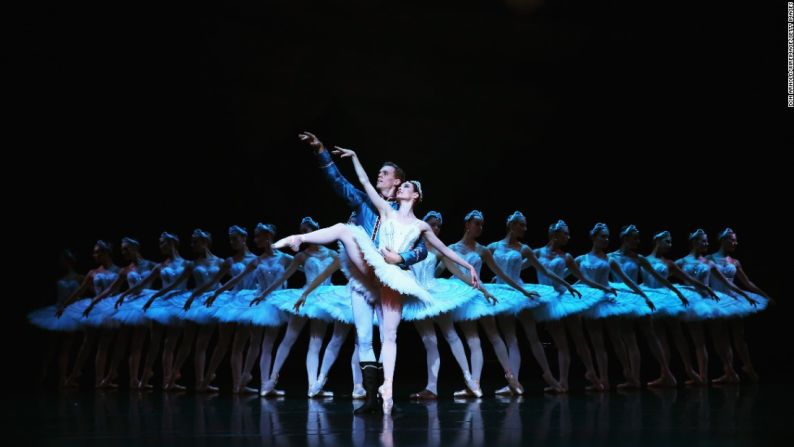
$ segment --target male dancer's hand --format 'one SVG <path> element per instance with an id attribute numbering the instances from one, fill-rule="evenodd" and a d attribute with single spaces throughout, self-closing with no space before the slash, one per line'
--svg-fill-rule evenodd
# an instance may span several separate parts
<path id="1" fill-rule="evenodd" d="M 323 143 L 313 134 L 309 132 L 305 131 L 301 133 L 300 132 L 299 137 L 300 141 L 304 142 L 314 149 L 316 153 L 322 153 L 325 149 Z"/>
<path id="2" fill-rule="evenodd" d="M 387 248 L 382 248 L 381 252 L 384 257 L 385 261 L 389 264 L 399 264 L 403 262 L 403 258 L 400 254 Z"/>

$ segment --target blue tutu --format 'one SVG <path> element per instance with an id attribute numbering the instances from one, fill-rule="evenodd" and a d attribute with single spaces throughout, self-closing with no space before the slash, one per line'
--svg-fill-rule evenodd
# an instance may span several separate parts
<path id="1" fill-rule="evenodd" d="M 731 291 L 726 293 L 717 293 L 722 299 L 715 304 L 722 308 L 727 318 L 745 317 L 763 310 L 768 306 L 768 300 L 764 297 L 754 293 L 745 291 L 749 297 L 757 302 L 756 306 L 751 305 L 743 296 Z"/>
<path id="2" fill-rule="evenodd" d="M 115 302 L 110 299 L 113 297 L 107 297 L 96 304 L 87 317 L 82 317 L 85 325 L 87 326 L 101 328 L 116 328 L 120 325 L 112 317 L 116 313 Z"/>
<path id="3" fill-rule="evenodd" d="M 429 285 L 428 290 L 432 297 L 432 302 L 428 304 L 417 300 L 406 300 L 403 305 L 402 314 L 402 319 L 408 321 L 417 321 L 435 317 L 455 310 L 467 305 L 473 300 L 482 295 L 480 291 L 458 280 L 454 279 L 435 278 Z"/>
<path id="4" fill-rule="evenodd" d="M 149 317 L 148 313 L 143 310 L 143 306 L 147 299 L 157 291 L 150 289 L 146 289 L 136 295 L 128 295 L 112 317 L 116 321 L 120 324 L 131 326 L 138 326 L 145 325 L 152 321 Z M 107 298 L 115 304 L 119 296 L 117 296 Z"/>
<path id="5" fill-rule="evenodd" d="M 213 292 L 212 291 L 206 292 L 196 297 L 191 304 L 191 306 L 187 311 L 182 313 L 181 316 L 184 320 L 190 321 L 197 324 L 204 325 L 212 324 L 218 322 L 216 315 L 215 309 L 204 305 L 205 300 L 212 296 Z M 182 303 L 183 307 L 192 294 L 192 292 L 187 292 L 180 300 Z"/>
<path id="6" fill-rule="evenodd" d="M 313 319 L 317 319 L 330 322 L 336 319 L 326 312 L 317 297 L 317 288 L 308 296 L 304 304 L 297 311 L 293 308 L 295 303 L 301 296 L 304 289 L 281 289 L 271 293 L 265 298 L 264 302 L 276 307 L 282 311 L 292 315 L 296 315 Z M 345 288 L 340 286 L 334 286 L 343 288 Z"/>
<path id="7" fill-rule="evenodd" d="M 648 316 L 652 314 L 651 308 L 647 305 L 643 297 L 633 291 L 624 284 L 620 283 L 610 283 L 611 287 L 617 290 L 617 296 L 604 293 L 605 298 L 594 305 L 583 313 L 584 318 L 598 319 L 614 317 L 631 318 L 636 318 Z M 653 297 L 649 295 L 649 297 L 653 302 Z"/>
<path id="8" fill-rule="evenodd" d="M 82 326 L 79 320 L 72 315 L 65 312 L 61 317 L 56 317 L 57 306 L 52 305 L 30 312 L 27 316 L 30 323 L 42 329 L 50 331 L 70 332 L 80 330 Z"/>
<path id="9" fill-rule="evenodd" d="M 281 310 L 265 301 L 253 306 L 250 304 L 253 299 L 259 296 L 260 292 L 256 290 L 242 290 L 238 292 L 223 292 L 212 306 L 216 307 L 215 316 L 220 322 L 229 323 L 251 324 L 258 326 L 279 326 L 286 322 L 287 317 Z"/>
<path id="10" fill-rule="evenodd" d="M 351 289 L 352 285 L 349 284 L 344 286 L 334 285 L 321 286 L 315 289 L 308 297 L 304 307 L 311 303 L 319 308 L 327 315 L 334 320 L 349 324 L 354 324 L 351 296 L 352 294 Z"/>
<path id="11" fill-rule="evenodd" d="M 494 304 L 488 301 L 483 294 L 478 292 L 475 296 L 453 311 L 452 316 L 454 321 L 476 320 L 485 316 L 492 316 L 506 314 L 514 315 L 526 309 L 535 307 L 540 305 L 540 299 L 530 299 L 510 286 L 505 284 L 487 283 L 482 286 L 497 299 L 497 303 Z M 535 287 L 545 287 L 549 290 L 554 290 L 547 286 L 524 284 L 528 291 Z"/>
<path id="12" fill-rule="evenodd" d="M 603 291 L 583 285 L 576 285 L 575 289 L 581 293 L 581 297 L 576 297 L 572 295 L 566 290 L 557 290 L 552 294 L 543 295 L 539 306 L 532 309 L 534 318 L 538 321 L 555 321 L 563 319 L 569 316 L 581 314 L 601 301 L 606 299 Z"/>
<path id="13" fill-rule="evenodd" d="M 173 290 L 163 295 L 158 297 L 146 311 L 145 309 L 146 318 L 159 324 L 172 326 L 179 325 L 184 322 L 184 312 L 183 308 L 186 297 L 184 295 L 184 290 Z M 140 305 L 143 306 L 151 297 L 157 291 L 151 290 L 145 290 L 141 295 Z"/>
<path id="14" fill-rule="evenodd" d="M 697 321 L 727 318 L 731 317 L 730 307 L 721 302 L 727 300 L 732 300 L 733 298 L 719 292 L 715 293 L 719 297 L 719 301 L 710 296 L 704 296 L 699 294 L 695 295 L 687 296 L 690 302 L 681 315 L 681 319 L 685 321 Z"/>

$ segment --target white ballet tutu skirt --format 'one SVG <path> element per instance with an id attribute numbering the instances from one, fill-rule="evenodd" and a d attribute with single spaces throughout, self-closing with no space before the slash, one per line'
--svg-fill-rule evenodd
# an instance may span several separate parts
<path id="1" fill-rule="evenodd" d="M 184 311 L 183 307 L 186 298 L 184 290 L 173 290 L 163 295 L 158 297 L 146 311 L 145 309 L 146 318 L 157 323 L 170 326 L 181 325 L 184 321 Z M 141 292 L 141 296 L 140 305 L 143 306 L 151 297 L 157 291 L 148 289 Z"/>
<path id="2" fill-rule="evenodd" d="M 251 306 L 251 301 L 261 294 L 258 290 L 249 289 L 236 292 L 223 292 L 213 304 L 215 318 L 220 322 L 227 323 L 231 323 L 248 324 L 258 326 L 276 327 L 284 324 L 287 320 L 286 314 L 266 300 L 256 305 Z"/>
<path id="3" fill-rule="evenodd" d="M 579 315 L 602 301 L 606 299 L 603 291 L 583 285 L 577 284 L 574 288 L 581 293 L 581 297 L 575 297 L 566 290 L 554 290 L 554 294 L 543 295 L 541 305 L 532 309 L 534 318 L 538 321 L 557 321 L 573 315 Z"/>
<path id="4" fill-rule="evenodd" d="M 288 314 L 300 316 L 312 319 L 317 319 L 330 322 L 336 319 L 327 313 L 321 304 L 317 294 L 319 287 L 317 288 L 307 298 L 303 305 L 297 311 L 293 308 L 295 303 L 301 296 L 305 289 L 285 289 L 277 290 L 271 293 L 265 298 L 264 302 L 274 306 Z M 347 307 L 350 307 L 350 297 L 348 293 L 347 297 L 348 299 Z M 330 286 L 333 287 L 346 288 L 342 286 Z"/>
<path id="5" fill-rule="evenodd" d="M 196 297 L 191 304 L 191 307 L 185 312 L 183 311 L 181 318 L 194 323 L 202 325 L 214 324 L 218 322 L 215 313 L 215 309 L 204 305 L 205 300 L 211 296 L 214 292 L 210 291 L 202 294 Z M 181 300 L 184 305 L 193 293 L 188 291 Z"/>
<path id="6" fill-rule="evenodd" d="M 452 316 L 454 321 L 476 320 L 486 316 L 492 316 L 506 314 L 516 314 L 525 309 L 531 308 L 540 305 L 540 299 L 530 299 L 507 284 L 487 283 L 482 286 L 498 300 L 495 304 L 486 299 L 484 294 L 478 292 L 474 297 L 453 311 Z"/>
<path id="7" fill-rule="evenodd" d="M 112 317 L 116 321 L 120 324 L 131 326 L 138 326 L 147 325 L 151 320 L 148 313 L 143 310 L 143 306 L 146 301 L 156 291 L 151 289 L 144 289 L 139 294 L 133 295 L 128 295 Z M 113 301 L 114 305 L 119 296 L 108 297 Z"/>
<path id="8" fill-rule="evenodd" d="M 27 316 L 29 322 L 39 328 L 50 331 L 69 332 L 77 331 L 82 328 L 80 320 L 74 317 L 74 315 L 65 311 L 61 317 L 56 317 L 57 305 L 52 305 L 32 311 Z"/>
<path id="9" fill-rule="evenodd" d="M 617 289 L 617 296 L 604 293 L 605 299 L 600 301 L 583 313 L 584 318 L 597 319 L 614 317 L 631 318 L 637 318 L 651 315 L 653 312 L 642 297 L 622 283 L 610 283 L 610 287 Z M 649 294 L 648 297 L 654 302 L 654 296 Z"/>

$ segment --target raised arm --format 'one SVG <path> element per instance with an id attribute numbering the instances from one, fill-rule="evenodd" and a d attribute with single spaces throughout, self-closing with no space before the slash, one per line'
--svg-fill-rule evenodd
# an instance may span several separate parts
<path id="1" fill-rule="evenodd" d="M 299 135 L 299 139 L 307 144 L 314 149 L 319 165 L 320 169 L 331 184 L 335 192 L 346 201 L 351 208 L 356 208 L 361 205 L 365 198 L 365 194 L 360 190 L 354 187 L 339 171 L 332 159 L 330 154 L 317 137 L 308 132 L 304 132 Z"/>
<path id="2" fill-rule="evenodd" d="M 249 306 L 257 305 L 263 301 L 271 292 L 279 288 L 286 281 L 302 266 L 306 259 L 306 255 L 304 252 L 300 252 L 293 258 L 284 273 L 265 290 L 259 295 L 250 301 Z"/>
<path id="3" fill-rule="evenodd" d="M 381 215 L 385 215 L 393 211 L 389 204 L 372 185 L 365 170 L 361 164 L 359 159 L 355 151 L 335 146 L 335 150 L 333 153 L 341 156 L 341 158 L 351 158 L 357 177 L 369 199 Z"/>
<path id="4" fill-rule="evenodd" d="M 648 306 L 651 310 L 655 310 L 655 306 L 653 303 L 642 290 L 638 287 L 636 283 L 627 276 L 615 259 L 609 258 L 609 265 L 612 271 L 632 290 L 643 298 Z"/>

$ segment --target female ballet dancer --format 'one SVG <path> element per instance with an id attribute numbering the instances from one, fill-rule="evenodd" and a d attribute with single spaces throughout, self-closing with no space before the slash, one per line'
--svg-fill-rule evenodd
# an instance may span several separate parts
<path id="1" fill-rule="evenodd" d="M 203 388 L 206 359 L 206 352 L 215 327 L 212 313 L 205 306 L 196 306 L 192 312 L 188 311 L 190 307 L 187 303 L 193 292 L 189 291 L 171 297 L 168 301 L 171 313 L 177 318 L 183 328 L 181 340 L 173 362 L 171 381 L 168 385 L 168 389 L 182 390 L 186 388 L 176 382 L 181 376 L 181 368 L 189 355 L 195 341 L 196 349 L 194 358 L 195 378 L 196 388 Z M 197 258 L 193 261 L 187 261 L 180 277 L 152 297 L 150 303 L 159 296 L 163 296 L 178 288 L 184 289 L 192 274 L 195 287 L 203 290 L 218 286 L 217 282 L 211 282 L 220 270 L 223 260 L 213 254 L 210 250 L 212 239 L 211 234 L 201 229 L 195 229 L 191 237 L 191 248 Z"/>
<path id="2" fill-rule="evenodd" d="M 138 387 L 140 381 L 139 376 L 140 362 L 149 321 L 144 318 L 140 303 L 136 306 L 130 302 L 122 309 L 117 304 L 121 287 L 125 280 L 130 288 L 134 286 L 155 267 L 155 263 L 143 258 L 140 253 L 140 245 L 138 241 L 129 237 L 124 237 L 121 242 L 121 254 L 130 263 L 121 270 L 113 284 L 102 293 L 94 298 L 88 308 L 83 313 L 87 317 L 98 303 L 102 303 L 102 307 L 113 307 L 114 311 L 110 317 L 119 328 L 117 337 L 107 374 L 100 383 L 100 387 L 117 388 L 115 381 L 118 375 L 118 367 L 126 353 L 129 344 L 130 349 L 129 364 L 130 390 Z"/>
<path id="3" fill-rule="evenodd" d="M 381 250 L 387 249 L 399 253 L 414 246 L 420 236 L 446 256 L 469 271 L 474 285 L 478 284 L 477 274 L 473 267 L 441 243 L 427 224 L 414 216 L 413 207 L 422 197 L 421 185 L 416 181 L 408 181 L 401 184 L 396 196 L 400 207 L 395 211 L 373 186 L 354 151 L 337 147 L 335 153 L 352 160 L 358 177 L 370 200 L 377 209 L 381 218 L 379 247 L 375 246 L 370 236 L 360 226 L 339 224 L 310 233 L 290 236 L 277 242 L 274 247 L 279 249 L 288 245 L 297 252 L 302 243 L 323 244 L 338 240 L 344 245 L 346 255 L 361 274 L 367 275 L 372 271 L 383 285 L 380 294 L 383 318 L 378 320 L 385 335 L 382 350 L 384 381 L 378 390 L 383 400 L 383 412 L 389 415 L 393 406 L 392 385 L 396 355 L 396 333 L 401 317 L 403 303 L 412 297 L 432 305 L 433 297 L 429 292 L 418 284 L 412 274 L 393 264 L 387 263 Z M 366 370 L 365 387 L 373 382 L 378 372 Z M 367 388 L 368 404 L 376 403 L 374 390 Z"/>
<path id="4" fill-rule="evenodd" d="M 112 338 L 112 332 L 95 324 L 88 324 L 88 319 L 83 317 L 83 312 L 90 304 L 92 300 L 88 298 L 77 301 L 92 285 L 96 296 L 100 294 L 114 282 L 120 269 L 112 261 L 112 248 L 110 243 L 100 240 L 93 247 L 93 259 L 99 266 L 88 273 L 78 289 L 73 292 L 57 309 L 54 315 L 58 318 L 65 318 L 75 321 L 79 321 L 79 325 L 84 329 L 84 337 L 75 360 L 73 369 L 66 381 L 66 387 L 77 387 L 85 361 L 92 350 L 97 346 L 97 351 L 95 361 L 95 386 L 99 387 L 103 378 L 104 380 L 107 360 L 107 356 Z M 101 316 L 98 320 L 102 320 Z"/>
<path id="5" fill-rule="evenodd" d="M 732 256 L 738 245 L 738 240 L 735 232 L 731 228 L 727 228 L 719 234 L 720 247 L 718 251 L 706 257 L 714 263 L 728 281 L 734 285 L 736 277 L 744 287 L 750 291 L 746 294 L 758 304 L 742 306 L 746 310 L 739 316 L 744 316 L 750 313 L 759 311 L 766 308 L 769 302 L 774 302 L 768 295 L 751 281 L 743 269 L 741 263 Z M 751 361 L 749 349 L 744 336 L 744 325 L 743 318 L 730 318 L 727 323 L 733 336 L 733 345 L 742 363 L 742 371 L 754 382 L 758 382 L 759 377 Z M 711 283 L 721 293 L 729 294 L 730 290 L 725 284 L 718 280 Z"/>
<path id="6" fill-rule="evenodd" d="M 668 299 L 661 301 L 657 311 L 653 316 L 656 320 L 654 327 L 660 342 L 665 357 L 670 359 L 670 349 L 667 334 L 668 330 L 672 335 L 683 364 L 685 373 L 688 379 L 685 385 L 699 385 L 704 383 L 703 379 L 693 368 L 689 346 L 683 331 L 680 318 L 687 312 L 687 308 L 693 306 L 702 299 L 701 295 L 717 298 L 709 286 L 702 283 L 681 270 L 674 262 L 663 256 L 670 251 L 672 244 L 672 237 L 670 231 L 663 231 L 654 235 L 653 240 L 655 245 L 653 251 L 645 258 L 656 273 L 662 277 L 667 278 L 673 275 L 684 283 L 697 289 L 697 291 L 687 287 L 678 287 L 687 298 L 685 302 L 669 294 Z M 667 286 L 659 281 L 656 275 L 651 275 L 648 269 L 643 269 L 642 274 L 644 287 L 661 288 Z"/>
<path id="7" fill-rule="evenodd" d="M 546 322 L 546 326 L 554 341 L 558 354 L 559 382 L 563 393 L 569 390 L 569 374 L 571 357 L 567 337 L 567 331 L 571 335 L 578 355 L 585 367 L 585 379 L 591 383 L 585 387 L 589 391 L 604 391 L 605 387 L 600 380 L 594 366 L 592 353 L 585 337 L 582 319 L 582 313 L 595 305 L 611 292 L 610 288 L 592 281 L 583 275 L 573 257 L 563 250 L 570 240 L 570 232 L 567 224 L 561 219 L 547 228 L 549 241 L 544 247 L 534 250 L 539 263 L 544 266 L 547 272 L 554 272 L 559 278 L 564 278 L 571 274 L 580 281 L 576 286 L 582 295 L 577 298 L 559 283 L 554 281 L 542 272 L 538 272 L 538 282 L 554 287 L 557 293 L 533 310 L 536 320 Z"/>
<path id="8" fill-rule="evenodd" d="M 576 297 L 581 299 L 581 294 L 563 279 L 554 273 L 549 271 L 540 263 L 531 248 L 519 241 L 524 237 L 527 228 L 525 215 L 516 210 L 506 221 L 507 233 L 503 239 L 492 243 L 487 246 L 491 252 L 496 263 L 506 275 L 524 288 L 539 294 L 540 299 L 531 302 L 532 308 L 526 307 L 514 314 L 506 313 L 497 316 L 497 321 L 505 340 L 513 372 L 518 380 L 520 370 L 521 358 L 516 333 L 515 318 L 521 323 L 535 359 L 542 370 L 542 376 L 547 385 L 545 392 L 562 392 L 566 391 L 554 377 L 550 369 L 544 349 L 538 335 L 536 323 L 532 309 L 539 306 L 544 302 L 557 297 L 554 289 L 548 285 L 536 284 L 525 284 L 521 278 L 521 269 L 531 266 L 544 275 Z M 513 394 L 508 386 L 494 392 L 498 395 Z M 505 282 L 497 276 L 494 282 L 501 283 Z"/>
<path id="9" fill-rule="evenodd" d="M 483 358 L 478 329 L 478 323 L 484 330 L 504 371 L 505 377 L 512 392 L 516 394 L 523 394 L 523 389 L 513 371 L 505 344 L 498 332 L 495 316 L 504 313 L 512 312 L 534 304 L 528 301 L 538 299 L 538 294 L 523 288 L 504 273 L 494 260 L 491 252 L 477 241 L 483 230 L 484 216 L 479 210 L 473 210 L 464 217 L 464 234 L 461 240 L 448 247 L 475 267 L 475 272 L 478 276 L 484 262 L 497 277 L 501 278 L 504 284 L 484 284 L 483 286 L 490 294 L 476 297 L 453 311 L 452 319 L 459 324 L 470 351 L 471 373 L 476 389 L 465 388 L 454 393 L 454 397 L 480 397 L 479 385 L 483 364 Z"/>
<path id="10" fill-rule="evenodd" d="M 51 332 L 47 350 L 43 360 L 41 380 L 46 378 L 49 365 L 52 357 L 57 355 L 58 387 L 64 386 L 67 378 L 69 362 L 69 356 L 76 331 L 80 328 L 79 321 L 73 318 L 56 318 L 55 313 L 63 304 L 80 286 L 84 279 L 84 275 L 79 274 L 76 270 L 76 258 L 70 250 L 61 251 L 59 262 L 63 275 L 56 281 L 56 304 L 38 309 L 27 315 L 30 323 L 44 330 Z"/>
<path id="11" fill-rule="evenodd" d="M 296 254 L 282 277 L 278 279 L 263 292 L 252 300 L 251 305 L 258 305 L 265 300 L 290 315 L 285 334 L 277 349 L 272 369 L 269 373 L 270 380 L 263 384 L 262 392 L 268 393 L 274 389 L 281 369 L 294 344 L 307 321 L 311 320 L 310 327 L 309 347 L 306 360 L 307 375 L 309 390 L 306 395 L 313 397 L 319 394 L 323 397 L 332 397 L 334 393 L 322 391 L 322 385 L 318 385 L 318 372 L 320 360 L 320 353 L 328 322 L 334 320 L 316 305 L 303 306 L 299 312 L 295 310 L 293 304 L 303 289 L 284 289 L 273 292 L 278 289 L 300 268 L 304 270 L 307 286 L 323 271 L 337 259 L 337 252 L 320 245 L 311 244 Z M 304 217 L 299 226 L 300 233 L 307 233 L 320 229 L 319 224 L 310 217 Z M 333 347 L 341 346 L 339 339 L 344 340 L 351 326 L 347 325 L 340 328 L 340 332 L 334 331 Z M 324 284 L 331 284 L 329 276 Z M 326 377 L 320 378 L 324 384 Z"/>
<path id="12" fill-rule="evenodd" d="M 473 379 L 462 341 L 455 330 L 451 310 L 432 317 L 414 320 L 414 324 L 423 342 L 426 352 L 427 384 L 422 391 L 410 395 L 410 399 L 421 400 L 436 400 L 438 395 L 438 374 L 440 366 L 440 358 L 436 333 L 434 323 L 438 325 L 444 337 L 447 341 L 462 373 L 467 387 L 478 397 L 482 397 L 482 392 L 477 382 Z M 478 294 L 474 289 L 463 288 L 461 282 L 448 279 L 436 278 L 436 272 L 441 269 L 440 262 L 444 264 L 458 279 L 470 285 L 470 279 L 457 268 L 452 266 L 451 261 L 435 250 L 430 249 L 425 259 L 410 267 L 420 284 L 429 290 L 444 288 L 462 288 L 463 296 L 460 301 L 461 305 Z M 438 211 L 430 211 L 423 218 L 438 237 L 443 223 L 443 216 Z M 491 300 L 495 300 L 487 290 L 481 288 L 480 292 L 484 294 Z"/>
<path id="13" fill-rule="evenodd" d="M 145 313 L 145 318 L 151 322 L 151 334 L 149 347 L 145 360 L 141 380 L 136 388 L 143 389 L 153 388 L 149 383 L 154 374 L 154 365 L 162 345 L 163 390 L 170 390 L 173 382 L 173 376 L 174 354 L 179 336 L 182 331 L 181 321 L 177 317 L 177 309 L 167 301 L 185 290 L 185 284 L 181 282 L 178 286 L 172 287 L 183 274 L 189 263 L 180 255 L 178 250 L 179 240 L 177 236 L 168 232 L 163 232 L 159 238 L 159 247 L 164 260 L 158 264 L 137 284 L 121 294 L 117 300 L 118 306 L 123 306 L 127 297 L 135 299 L 134 306 L 139 306 L 141 302 L 145 302 L 141 308 Z M 163 289 L 155 290 L 146 288 L 159 278 L 162 282 Z M 160 296 L 164 299 L 156 301 Z"/>
<path id="14" fill-rule="evenodd" d="M 657 310 L 662 302 L 668 303 L 669 291 L 684 305 L 688 305 L 688 299 L 664 277 L 658 274 L 646 259 L 640 255 L 636 251 L 640 243 L 640 233 L 636 225 L 627 225 L 620 230 L 621 245 L 619 249 L 609 254 L 610 259 L 615 260 L 620 266 L 622 271 L 635 283 L 639 284 L 641 272 L 649 274 L 654 277 L 656 283 L 660 283 L 667 289 L 641 287 L 647 294 L 653 296 Z M 648 383 L 648 387 L 673 387 L 677 385 L 676 380 L 669 367 L 669 357 L 664 355 L 660 342 L 653 327 L 651 315 L 636 318 L 640 328 L 644 335 L 652 354 L 659 364 L 661 373 L 659 378 Z M 621 322 L 623 326 L 623 333 L 634 332 L 633 323 L 635 319 L 626 319 Z M 634 366 L 636 370 L 632 371 L 635 380 L 639 380 L 640 372 L 640 356 L 637 356 Z M 612 281 L 619 282 L 620 278 L 611 270 Z"/>
<path id="15" fill-rule="evenodd" d="M 273 346 L 280 329 L 287 320 L 286 315 L 279 309 L 265 302 L 258 306 L 252 306 L 250 302 L 281 278 L 294 257 L 274 250 L 272 243 L 276 230 L 274 225 L 260 223 L 256 225 L 254 242 L 263 253 L 247 264 L 243 270 L 214 292 L 206 302 L 209 306 L 218 298 L 223 305 L 217 306 L 216 317 L 223 322 L 233 322 L 248 328 L 249 347 L 239 377 L 239 382 L 233 384 L 233 393 L 256 393 L 255 389 L 246 387 L 253 377 L 252 373 L 255 363 L 261 352 L 260 367 L 261 388 L 259 396 L 283 395 L 283 391 L 272 389 L 265 391 L 264 386 L 270 379 Z M 256 289 L 245 289 L 235 292 L 229 292 L 250 274 L 256 279 Z M 245 344 L 245 337 L 235 337 L 234 345 Z M 243 346 L 233 346 L 233 352 L 241 352 Z M 233 380 L 237 380 L 238 374 L 233 370 Z M 284 283 L 280 282 L 277 287 L 283 287 Z"/>
<path id="16" fill-rule="evenodd" d="M 231 345 L 230 363 L 232 374 L 233 390 L 239 390 L 239 385 L 242 381 L 245 344 L 250 336 L 250 327 L 246 325 L 239 325 L 233 321 L 222 321 L 217 316 L 219 309 L 225 306 L 229 299 L 233 299 L 236 292 L 256 289 L 256 277 L 250 272 L 244 274 L 241 279 L 233 288 L 230 293 L 222 295 L 223 299 L 217 300 L 213 297 L 222 280 L 227 276 L 233 278 L 244 272 L 247 265 L 256 259 L 255 255 L 250 252 L 247 243 L 248 232 L 240 226 L 234 225 L 228 228 L 229 243 L 233 255 L 224 261 L 216 275 L 202 286 L 195 288 L 189 298 L 185 301 L 184 308 L 187 313 L 186 318 L 191 319 L 205 318 L 207 313 L 211 316 L 212 320 L 218 324 L 218 339 L 212 353 L 206 372 L 201 373 L 205 380 L 197 385 L 197 391 L 217 392 L 218 388 L 211 384 L 216 376 L 216 372 Z M 199 301 L 194 305 L 195 300 Z"/>
<path id="17" fill-rule="evenodd" d="M 741 313 L 741 308 L 735 305 L 730 300 L 738 300 L 737 294 L 749 302 L 755 302 L 745 292 L 734 285 L 725 277 L 715 263 L 705 257 L 709 246 L 708 237 L 704 230 L 698 229 L 689 235 L 691 250 L 688 255 L 676 261 L 677 265 L 685 272 L 705 284 L 709 284 L 713 290 L 715 282 L 720 281 L 727 291 L 732 292 L 728 295 L 717 292 L 718 299 L 710 302 L 703 300 L 698 302 L 701 306 L 692 306 L 692 312 L 683 317 L 690 320 L 707 320 L 714 344 L 723 366 L 724 374 L 711 382 L 717 384 L 724 383 L 729 384 L 738 383 L 740 379 L 733 367 L 733 354 L 723 320 Z M 704 338 L 701 330 L 697 333 L 699 328 L 696 324 L 693 336 L 699 367 L 699 373 L 704 381 L 708 381 L 707 361 L 708 357 Z"/>
<path id="18" fill-rule="evenodd" d="M 643 290 L 625 274 L 618 262 L 608 256 L 606 252 L 609 242 L 609 230 L 606 224 L 599 223 L 589 232 L 593 243 L 591 251 L 575 259 L 581 271 L 588 279 L 608 288 L 617 297 L 612 300 L 602 300 L 583 313 L 585 324 L 595 349 L 600 381 L 604 388 L 609 388 L 608 369 L 608 360 L 604 336 L 604 325 L 607 328 L 615 351 L 622 365 L 626 382 L 619 384 L 618 388 L 637 388 L 641 386 L 638 367 L 640 354 L 635 335 L 626 320 L 647 315 L 656 308 Z M 630 292 L 616 290 L 608 281 L 611 271 L 629 287 Z"/>

